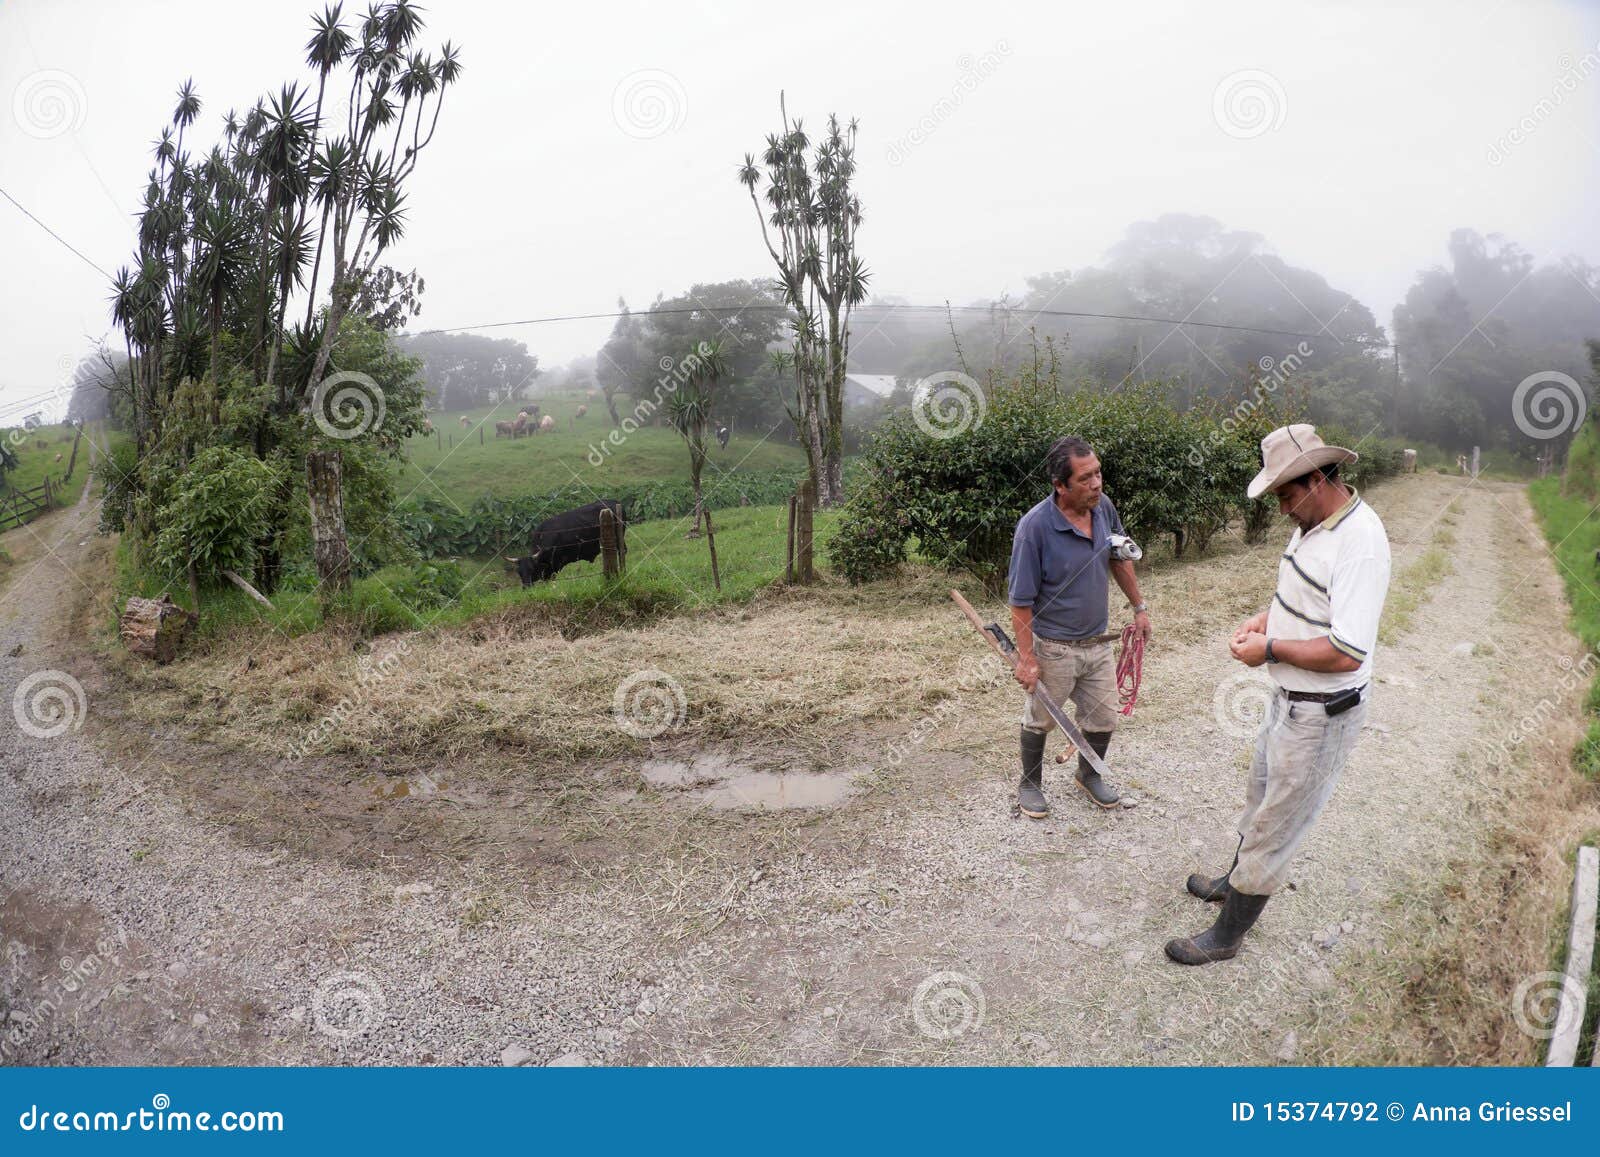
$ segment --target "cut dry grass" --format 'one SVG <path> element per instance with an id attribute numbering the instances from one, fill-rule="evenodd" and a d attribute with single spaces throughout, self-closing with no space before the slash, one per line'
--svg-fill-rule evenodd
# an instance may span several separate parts
<path id="1" fill-rule="evenodd" d="M 1458 499 L 1452 499 L 1438 518 L 1427 549 L 1392 579 L 1379 629 L 1379 642 L 1390 646 L 1410 629 L 1415 613 L 1453 569 L 1450 550 L 1457 540 L 1453 529 L 1456 523 L 1452 513 Z"/>

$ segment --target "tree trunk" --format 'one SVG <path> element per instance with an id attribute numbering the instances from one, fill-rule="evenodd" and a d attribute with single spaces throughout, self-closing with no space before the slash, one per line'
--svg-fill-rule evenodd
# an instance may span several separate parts
<path id="1" fill-rule="evenodd" d="M 168 594 L 163 594 L 160 599 L 130 597 L 118 622 L 120 637 L 131 653 L 163 664 L 172 661 L 184 639 L 197 621 L 197 616 L 175 605 Z"/>
<path id="2" fill-rule="evenodd" d="M 349 590 L 351 561 L 342 506 L 342 452 L 337 449 L 308 451 L 306 458 L 307 483 L 314 559 L 319 577 L 324 586 L 335 592 Z"/>
<path id="3" fill-rule="evenodd" d="M 824 455 L 824 471 L 826 486 L 819 494 L 819 502 L 824 507 L 830 507 L 843 502 L 842 471 L 843 441 L 843 388 L 846 371 L 846 336 L 842 333 L 837 306 L 829 309 L 828 325 L 827 374 L 823 391 L 826 408 Z"/>

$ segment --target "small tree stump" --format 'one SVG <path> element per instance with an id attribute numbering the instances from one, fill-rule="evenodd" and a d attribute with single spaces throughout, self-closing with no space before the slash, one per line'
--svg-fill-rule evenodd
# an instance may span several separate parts
<path id="1" fill-rule="evenodd" d="M 171 662 L 189 633 L 197 624 L 198 616 L 176 605 L 167 592 L 158 599 L 130 597 L 119 620 L 120 637 L 131 653 L 163 664 Z"/>

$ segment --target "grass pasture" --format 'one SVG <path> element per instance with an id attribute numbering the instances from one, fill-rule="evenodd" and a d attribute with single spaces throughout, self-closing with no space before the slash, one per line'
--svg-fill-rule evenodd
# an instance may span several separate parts
<path id="1" fill-rule="evenodd" d="M 553 431 L 516 438 L 495 437 L 495 421 L 510 421 L 532 402 L 507 402 L 494 407 L 430 415 L 435 433 L 413 437 L 408 447 L 411 461 L 398 470 L 402 498 L 446 498 L 463 507 L 483 496 L 509 498 L 550 491 L 579 482 L 598 491 L 611 484 L 645 481 L 688 481 L 689 457 L 685 441 L 669 427 L 645 426 L 610 443 L 611 427 L 603 399 L 573 394 L 538 398 L 542 414 L 556 418 Z M 758 473 L 805 469 L 805 457 L 801 448 L 749 432 L 735 431 L 726 450 L 711 445 L 706 466 L 707 481 L 722 471 Z M 625 398 L 618 401 L 618 413 L 628 418 L 633 403 Z M 576 411 L 585 405 L 588 412 L 580 419 Z"/>

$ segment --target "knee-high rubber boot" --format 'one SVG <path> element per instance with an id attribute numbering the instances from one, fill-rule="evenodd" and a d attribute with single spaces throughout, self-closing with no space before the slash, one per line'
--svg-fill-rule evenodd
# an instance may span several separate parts
<path id="1" fill-rule="evenodd" d="M 1018 795 L 1019 810 L 1029 818 L 1042 819 L 1049 816 L 1049 805 L 1042 789 L 1043 758 L 1046 744 L 1046 734 L 1023 728 L 1021 732 L 1020 745 L 1022 772 Z"/>
<path id="2" fill-rule="evenodd" d="M 1119 795 L 1080 753 L 1076 779 L 1087 795 L 1101 808 L 1108 809 L 1116 807 L 1120 802 Z M 1108 732 L 1085 732 L 1084 736 L 1097 756 L 1103 761 L 1114 733 Z"/>
<path id="3" fill-rule="evenodd" d="M 1187 890 L 1193 895 L 1209 902 L 1223 902 L 1232 890 L 1230 881 L 1231 873 L 1237 866 L 1243 839 L 1241 835 L 1229 870 L 1221 876 L 1212 878 L 1196 873 L 1189 875 L 1186 884 Z"/>
<path id="4" fill-rule="evenodd" d="M 1264 895 L 1257 896 L 1230 889 L 1216 921 L 1212 927 L 1192 937 L 1172 939 L 1165 946 L 1166 955 L 1176 962 L 1187 965 L 1201 965 L 1234 957 L 1247 931 L 1255 923 L 1269 898 Z"/>

